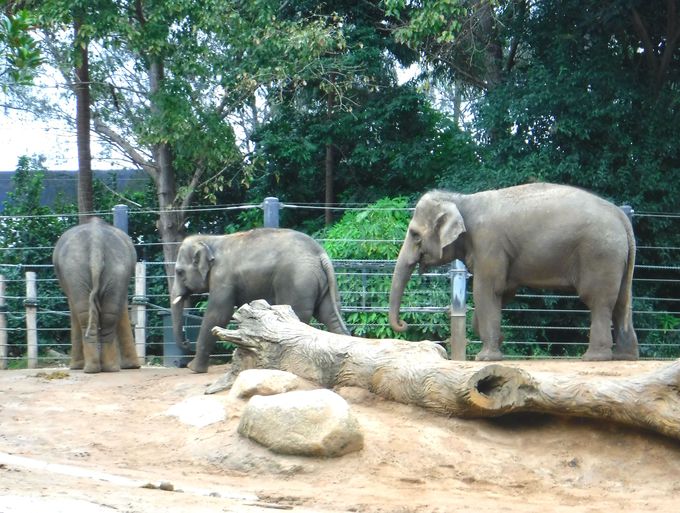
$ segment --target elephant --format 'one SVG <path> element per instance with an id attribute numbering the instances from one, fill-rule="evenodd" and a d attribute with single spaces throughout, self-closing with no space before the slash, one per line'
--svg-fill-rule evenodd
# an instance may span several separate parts
<path id="1" fill-rule="evenodd" d="M 59 283 L 67 298 L 70 311 L 71 335 L 71 369 L 83 369 L 85 373 L 115 372 L 121 369 L 135 369 L 141 367 L 134 343 L 127 305 L 128 287 L 136 264 L 136 252 L 132 242 L 126 233 L 97 217 L 92 217 L 86 222 L 66 230 L 58 240 L 53 251 L 53 264 Z"/>
<path id="2" fill-rule="evenodd" d="M 408 327 L 398 316 L 404 288 L 417 264 L 421 273 L 430 266 L 444 264 L 456 259 L 462 260 L 473 274 L 474 328 L 483 343 L 476 360 L 502 360 L 501 308 L 514 298 L 518 286 L 575 291 L 590 311 L 591 319 L 588 348 L 583 356 L 584 360 L 638 359 L 638 344 L 632 321 L 632 282 L 636 246 L 631 222 L 621 209 L 596 195 L 576 187 L 547 183 L 531 183 L 466 195 L 436 189 L 425 193 L 418 201 L 395 265 L 389 300 L 389 319 L 393 330 L 400 332 Z"/>
<path id="3" fill-rule="evenodd" d="M 171 293 L 173 329 L 177 345 L 184 350 L 190 349 L 182 329 L 184 302 L 191 294 L 208 292 L 209 296 L 196 343 L 196 354 L 187 366 L 196 373 L 207 372 L 209 355 L 213 350 L 217 337 L 211 332 L 214 326 L 225 327 L 229 322 L 235 308 L 256 299 L 264 299 L 271 304 L 289 304 L 302 322 L 308 323 L 313 316 L 333 333 L 350 334 L 340 314 L 338 289 L 331 260 L 323 248 L 309 236 L 291 229 L 258 228 L 248 231 L 225 235 L 192 235 L 185 238 L 179 247 Z"/>

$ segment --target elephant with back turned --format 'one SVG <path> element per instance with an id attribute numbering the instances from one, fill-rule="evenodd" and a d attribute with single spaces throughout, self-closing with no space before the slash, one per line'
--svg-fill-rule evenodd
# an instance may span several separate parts
<path id="1" fill-rule="evenodd" d="M 214 348 L 217 337 L 211 333 L 214 326 L 225 327 L 229 322 L 235 308 L 256 299 L 265 299 L 271 304 L 289 304 L 302 322 L 309 323 L 312 316 L 334 333 L 349 334 L 340 314 L 338 290 L 332 263 L 323 248 L 310 237 L 302 233 L 286 229 L 262 228 L 228 235 L 193 235 L 186 238 L 180 246 L 175 267 L 175 275 L 171 293 L 173 326 L 176 343 L 186 351 L 190 346 L 185 339 L 182 327 L 184 302 L 191 294 L 209 292 L 209 297 L 196 344 L 196 355 L 188 365 L 193 372 L 207 372 L 208 358 Z"/>
<path id="2" fill-rule="evenodd" d="M 638 355 L 638 344 L 632 321 L 632 280 L 635 257 L 635 242 L 631 223 L 621 209 L 595 195 L 574 187 L 544 183 L 536 183 L 466 195 L 440 191 L 429 191 L 418 202 L 395 267 L 390 295 L 389 314 L 391 326 L 397 331 L 405 331 L 406 325 L 398 316 L 404 289 L 416 265 L 423 269 L 461 258 L 473 274 L 474 328 L 484 344 L 477 360 L 501 360 L 501 307 L 513 299 L 519 286 L 575 291 L 591 312 L 589 346 L 583 358 L 587 360 L 636 359 Z"/>
<path id="3" fill-rule="evenodd" d="M 95 217 L 84 223 L 69 229 L 58 239 L 53 252 L 53 262 L 58 281 L 68 300 L 71 322 L 71 356 L 70 369 L 84 369 L 85 373 L 108 372 L 140 367 L 134 343 L 127 305 L 128 287 L 135 268 L 136 258 L 135 249 L 127 233 Z"/>

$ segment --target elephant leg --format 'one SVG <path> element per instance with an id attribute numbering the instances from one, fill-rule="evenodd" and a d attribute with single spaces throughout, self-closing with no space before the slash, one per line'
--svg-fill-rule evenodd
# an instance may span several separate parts
<path id="1" fill-rule="evenodd" d="M 613 343 L 611 329 L 611 309 L 603 305 L 596 304 L 590 307 L 591 313 L 591 320 L 589 340 L 589 346 L 586 352 L 583 356 L 583 360 L 590 361 L 604 361 L 611 360 L 613 355 L 612 348 Z"/>
<path id="2" fill-rule="evenodd" d="M 490 361 L 501 360 L 503 356 L 500 350 L 500 345 L 503 339 L 500 328 L 501 322 L 501 296 L 495 293 L 492 287 L 478 281 L 474 285 L 473 295 L 475 306 L 475 316 L 477 327 L 482 343 L 482 349 L 475 358 L 479 361 Z"/>
<path id="3" fill-rule="evenodd" d="M 118 317 L 116 332 L 116 336 L 120 353 L 120 367 L 123 369 L 136 369 L 140 368 L 140 362 L 137 353 L 133 335 L 127 306 L 125 306 Z"/>
<path id="4" fill-rule="evenodd" d="M 120 371 L 120 354 L 118 344 L 114 341 L 109 341 L 107 342 L 102 342 L 100 346 L 100 350 L 101 372 L 116 372 Z"/>
<path id="5" fill-rule="evenodd" d="M 84 361 L 84 365 L 83 369 L 85 373 L 96 373 L 101 372 L 101 347 L 98 319 L 94 319 L 91 326 L 89 326 L 89 316 L 87 310 L 85 312 L 78 314 L 80 328 L 83 334 L 82 341 L 82 345 Z M 88 332 L 88 327 L 90 328 Z"/>
<path id="6" fill-rule="evenodd" d="M 233 302 L 225 303 L 220 302 L 218 297 L 210 297 L 207 309 L 203 319 L 196 344 L 196 352 L 195 357 L 191 360 L 187 366 L 191 371 L 198 373 L 203 373 L 207 372 L 209 364 L 209 356 L 214 349 L 217 337 L 211 333 L 214 326 L 226 327 L 232 317 L 234 307 Z"/>
<path id="7" fill-rule="evenodd" d="M 77 370 L 82 370 L 84 367 L 83 342 L 83 332 L 78 317 L 74 312 L 71 306 L 70 320 L 71 318 L 71 331 L 70 336 L 71 342 L 70 369 Z"/>
<path id="8" fill-rule="evenodd" d="M 327 294 L 320 303 L 315 313 L 317 320 L 325 325 L 330 332 L 340 334 L 347 334 L 344 324 L 337 316 L 335 307 L 330 295 L 331 294 Z"/>
<path id="9" fill-rule="evenodd" d="M 639 355 L 638 343 L 637 336 L 634 329 L 632 321 L 632 314 L 626 311 L 625 307 L 621 307 L 618 302 L 613 313 L 614 342 L 613 349 L 613 359 L 620 360 L 637 360 Z"/>
<path id="10" fill-rule="evenodd" d="M 299 291 L 305 289 L 293 284 L 284 294 L 276 294 L 275 304 L 284 305 L 290 305 L 293 310 L 300 321 L 306 324 L 309 324 L 314 314 L 314 299 L 309 297 L 309 299 L 300 297 Z M 321 318 L 321 313 L 317 318 L 318 321 L 326 324 L 325 320 Z"/>
<path id="11" fill-rule="evenodd" d="M 612 270 L 603 271 L 602 269 L 597 269 L 598 273 L 587 273 L 581 276 L 580 282 L 582 286 L 578 288 L 579 298 L 590 308 L 591 320 L 589 338 L 589 347 L 583 356 L 583 360 L 592 361 L 606 361 L 612 359 L 612 347 L 613 343 L 612 334 L 612 314 L 617 297 L 620 280 L 620 275 L 615 274 Z"/>
<path id="12" fill-rule="evenodd" d="M 119 314 L 108 311 L 102 311 L 100 315 L 101 319 L 100 342 L 100 357 L 101 371 L 106 372 L 116 372 L 120 371 L 120 352 L 116 337 L 116 332 Z"/>

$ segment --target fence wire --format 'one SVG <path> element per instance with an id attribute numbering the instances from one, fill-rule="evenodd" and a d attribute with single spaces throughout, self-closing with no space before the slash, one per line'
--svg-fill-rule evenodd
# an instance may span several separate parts
<path id="1" fill-rule="evenodd" d="M 5 327 L 0 322 L 0 331 L 7 336 L 6 362 L 11 367 L 25 366 L 27 356 L 26 295 L 25 274 L 28 270 L 36 273 L 37 295 L 37 332 L 40 366 L 67 365 L 70 346 L 70 327 L 67 301 L 57 282 L 51 265 L 26 262 L 12 265 L 2 263 L 3 255 L 29 250 L 51 254 L 53 247 L 0 247 L 0 275 L 4 276 L 5 291 L 0 300 L 0 314 L 5 320 Z M 586 349 L 589 325 L 589 312 L 575 295 L 522 289 L 513 301 L 503 309 L 504 350 L 507 358 L 578 358 Z M 633 316 L 642 358 L 680 358 L 680 265 L 676 246 L 660 246 L 654 241 L 639 241 L 633 288 Z M 389 288 L 395 262 L 391 260 L 334 260 L 344 319 L 350 330 L 358 336 L 393 338 L 397 336 L 391 329 L 387 319 Z M 176 355 L 171 331 L 166 269 L 160 242 L 137 243 L 137 248 L 148 248 L 146 267 L 146 291 L 143 298 L 137 297 L 131 282 L 129 296 L 133 309 L 143 306 L 146 310 L 146 363 L 151 364 L 176 364 L 186 357 Z M 412 329 L 402 337 L 446 341 L 450 335 L 451 274 L 447 266 L 412 278 L 404 294 L 401 313 Z M 468 293 L 467 322 L 468 354 L 471 358 L 482 344 L 471 328 L 474 309 L 472 295 Z M 200 307 L 188 310 L 186 329 L 190 339 L 195 336 L 201 320 L 201 306 L 210 297 L 205 295 L 195 298 Z M 649 223 L 673 223 L 678 234 L 680 217 L 675 214 L 634 214 Z M 367 243 L 397 245 L 403 241 L 394 239 L 343 239 L 342 243 L 359 244 Z M 218 344 L 213 361 L 227 361 L 233 349 L 228 344 Z M 260 205 L 220 206 L 213 211 L 259 208 Z M 282 204 L 283 208 L 320 209 L 328 206 Z M 337 210 L 360 209 L 365 206 L 332 206 Z M 155 213 L 151 210 L 140 210 L 129 215 Z M 473 275 L 468 281 L 468 292 L 475 282 Z M 318 239 L 322 245 L 330 240 Z"/>

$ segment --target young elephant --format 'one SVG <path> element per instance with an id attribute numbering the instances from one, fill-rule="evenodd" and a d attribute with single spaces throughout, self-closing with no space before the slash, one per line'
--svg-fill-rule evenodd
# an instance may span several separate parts
<path id="1" fill-rule="evenodd" d="M 638 345 L 632 322 L 631 289 L 635 255 L 635 242 L 630 221 L 618 207 L 592 194 L 573 187 L 543 183 L 536 183 L 466 195 L 437 191 L 428 192 L 418 202 L 395 267 L 390 295 L 389 315 L 391 326 L 397 331 L 406 330 L 406 324 L 398 318 L 404 288 L 416 265 L 422 268 L 461 259 L 474 275 L 473 294 L 475 305 L 474 327 L 484 344 L 477 360 L 501 360 L 501 307 L 514 297 L 517 287 L 524 286 L 542 288 L 575 290 L 591 312 L 589 347 L 583 358 L 589 360 L 634 359 L 638 358 Z M 612 320 L 615 346 L 612 339 Z"/>
<path id="2" fill-rule="evenodd" d="M 175 275 L 171 296 L 174 333 L 177 344 L 183 349 L 189 349 L 189 344 L 184 338 L 182 327 L 184 301 L 190 294 L 209 292 L 209 299 L 196 344 L 196 356 L 187 366 L 195 372 L 207 372 L 208 358 L 214 347 L 216 339 L 211 330 L 215 326 L 225 327 L 229 322 L 235 308 L 256 299 L 265 299 L 271 304 L 289 304 L 302 322 L 308 323 L 313 316 L 334 333 L 349 334 L 340 314 L 337 285 L 331 261 L 324 249 L 309 236 L 292 230 L 263 228 L 229 235 L 195 235 L 187 237 L 180 246 L 175 267 Z"/>
<path id="3" fill-rule="evenodd" d="M 134 343 L 127 307 L 128 285 L 133 274 L 136 260 L 136 252 L 128 235 L 98 218 L 93 218 L 87 222 L 76 226 L 64 232 L 57 242 L 53 254 L 54 269 L 61 287 L 68 299 L 71 321 L 71 369 L 83 369 L 85 373 L 109 372 L 140 367 Z"/>

